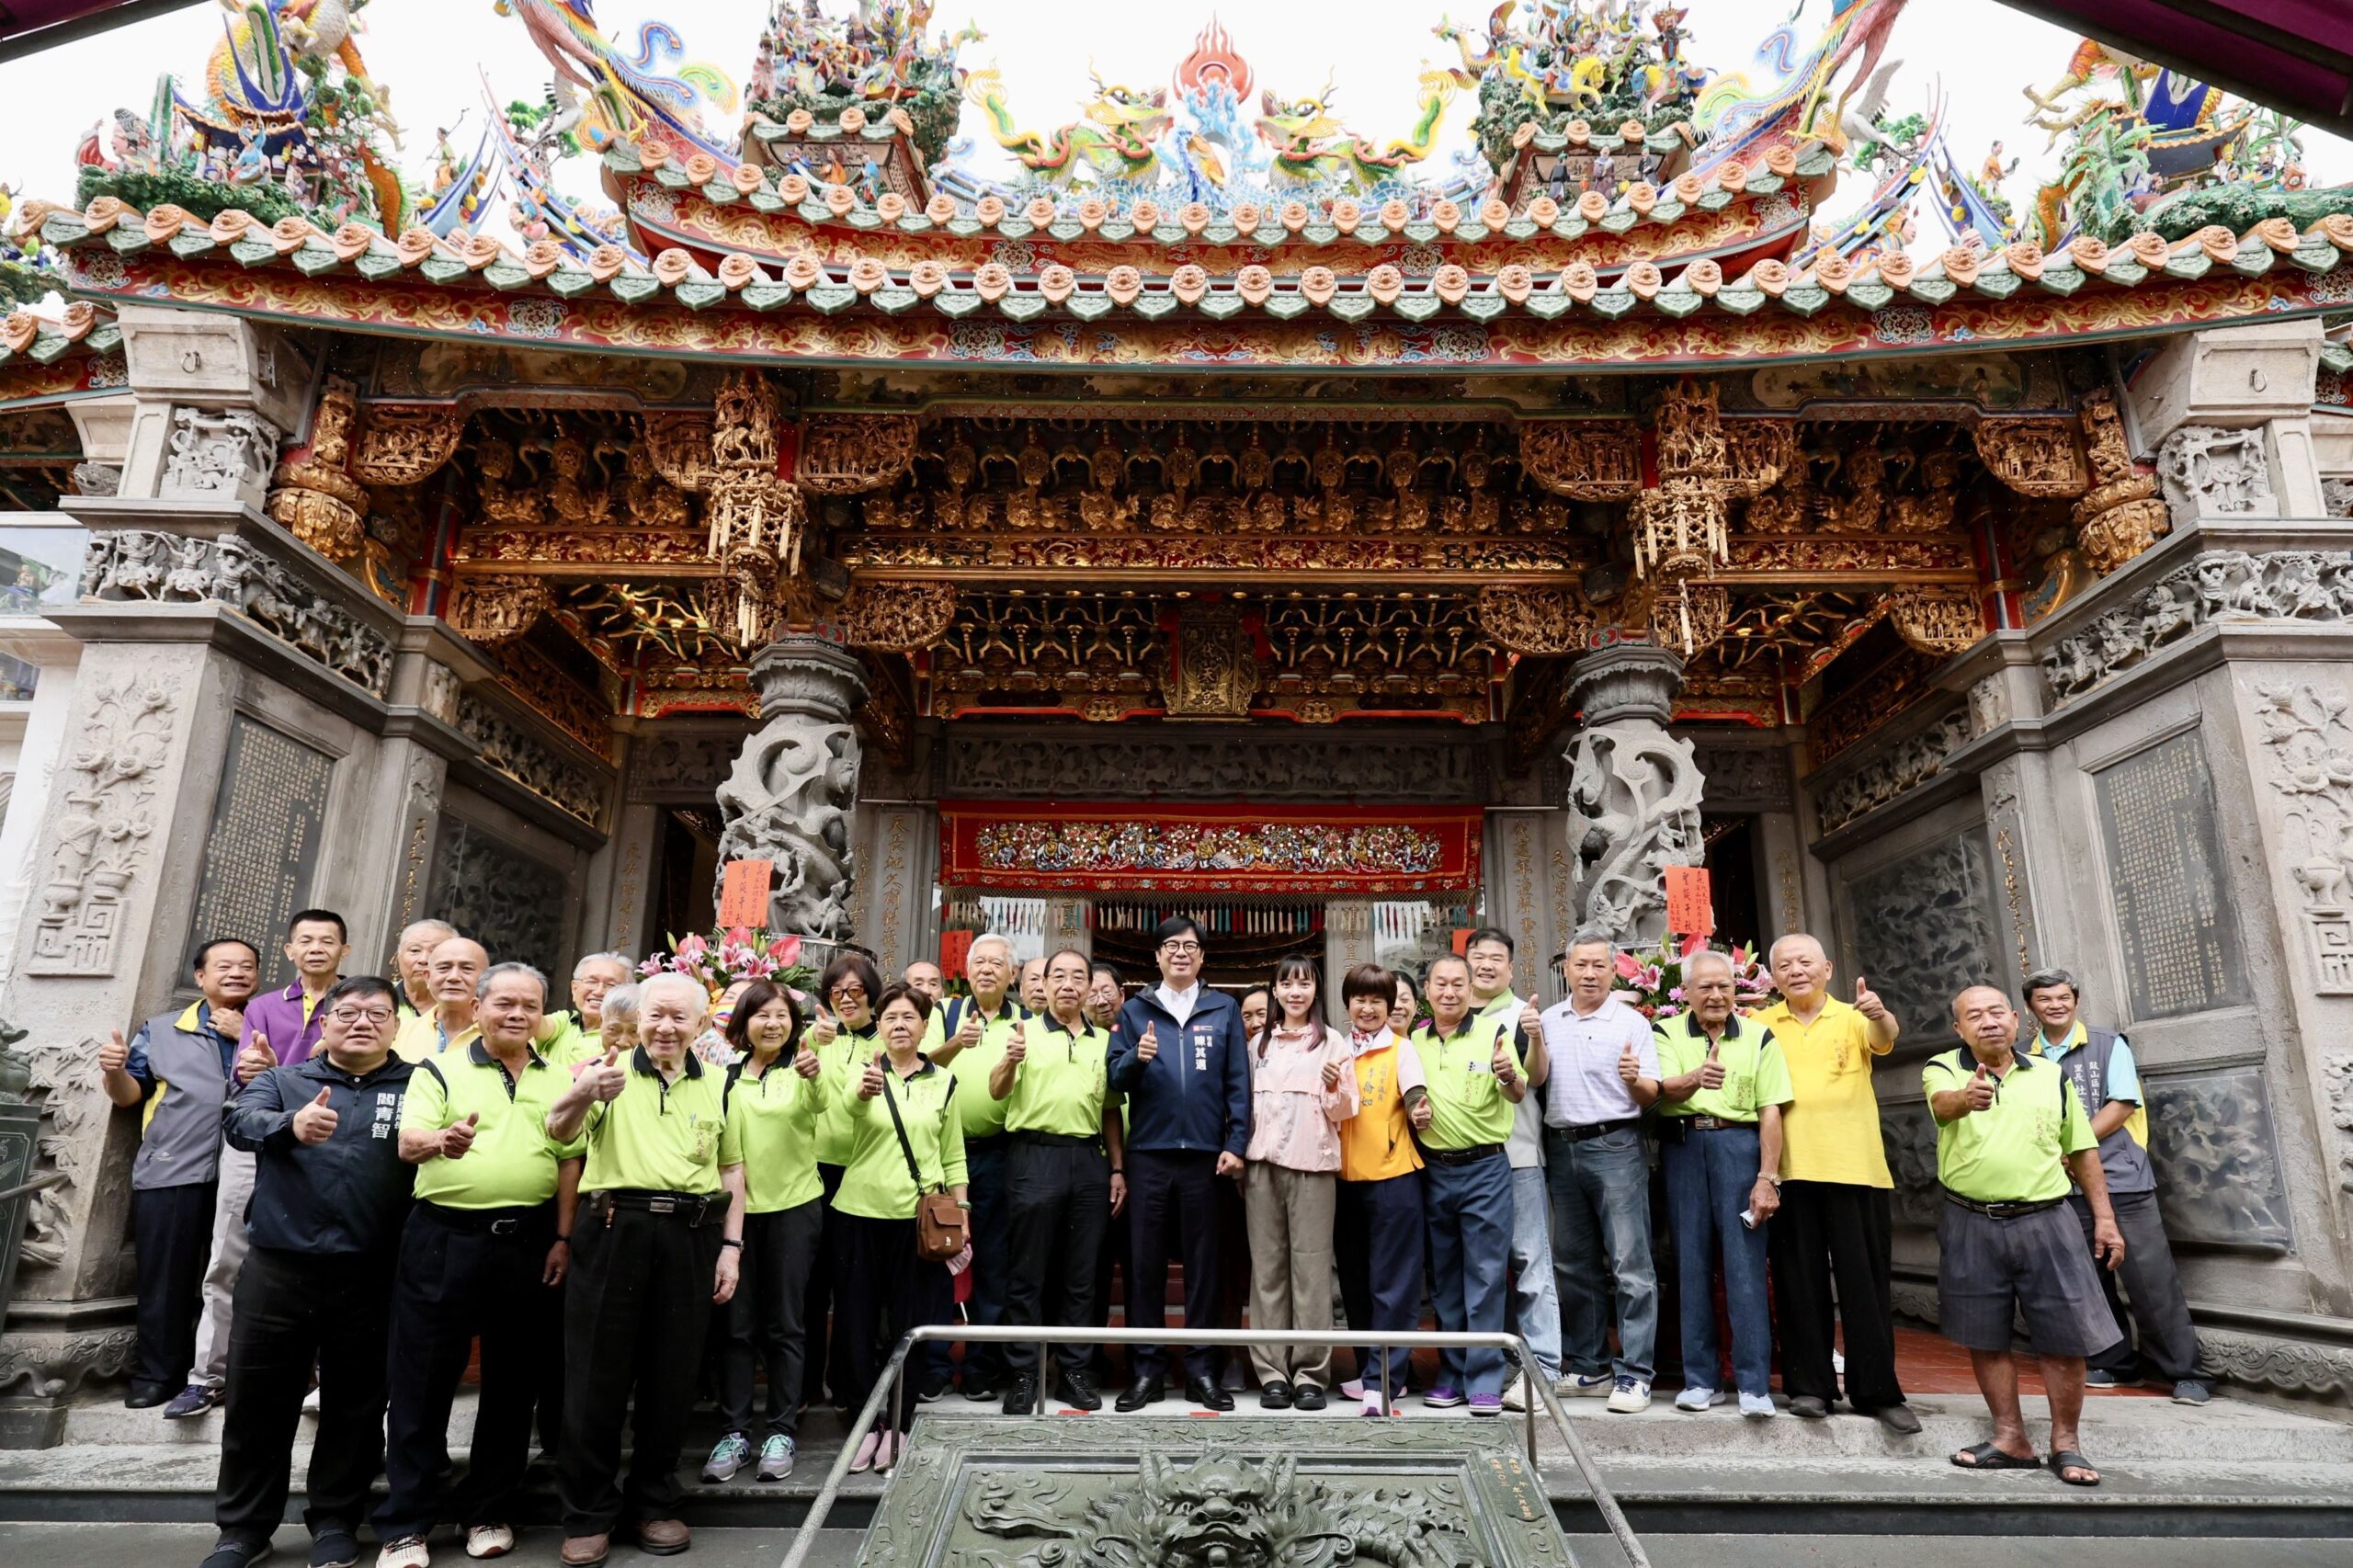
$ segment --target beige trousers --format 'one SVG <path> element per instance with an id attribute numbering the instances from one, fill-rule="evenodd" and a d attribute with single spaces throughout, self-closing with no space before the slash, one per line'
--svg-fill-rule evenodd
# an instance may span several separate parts
<path id="1" fill-rule="evenodd" d="M 1333 1327 L 1333 1238 L 1336 1200 L 1336 1175 L 1306 1172 L 1254 1161 L 1245 1167 L 1244 1190 L 1251 1262 L 1251 1323 L 1256 1328 L 1327 1330 Z M 1251 1355 L 1258 1383 L 1283 1381 L 1329 1388 L 1333 1347 L 1328 1346 L 1253 1346 Z"/>

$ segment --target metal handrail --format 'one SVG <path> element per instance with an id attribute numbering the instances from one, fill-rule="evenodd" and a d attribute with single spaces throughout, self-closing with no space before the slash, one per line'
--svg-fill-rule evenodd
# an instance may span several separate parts
<path id="1" fill-rule="evenodd" d="M 1034 1325 L 916 1325 L 897 1344 L 857 1418 L 782 1562 L 782 1568 L 802 1568 L 847 1476 L 857 1449 L 880 1416 L 886 1396 L 894 1413 L 904 1409 L 904 1386 L 905 1362 L 919 1341 L 1037 1345 L 1040 1396 L 1032 1412 L 1043 1415 L 1050 1372 L 1047 1347 L 1057 1344 L 1213 1346 L 1297 1346 L 1317 1348 L 1354 1345 L 1358 1339 L 1396 1348 L 1495 1348 L 1518 1352 L 1527 1389 L 1538 1396 L 1631 1568 L 1651 1568 L 1630 1524 L 1549 1383 L 1534 1372 L 1533 1352 L 1520 1335 L 1500 1333 L 1369 1330 L 1339 1339 L 1322 1330 L 1185 1329 L 1176 1334 L 1146 1328 L 1050 1327 Z M 1526 1416 L 1526 1443 L 1530 1467 L 1537 1468 L 1536 1403 L 1530 1399 Z M 1383 1357 L 1383 1405 L 1392 1405 L 1386 1376 L 1390 1358 Z"/>
<path id="2" fill-rule="evenodd" d="M 0 1191 L 0 1202 L 5 1202 L 62 1184 L 70 1179 L 71 1172 L 52 1171 L 18 1186 Z"/>

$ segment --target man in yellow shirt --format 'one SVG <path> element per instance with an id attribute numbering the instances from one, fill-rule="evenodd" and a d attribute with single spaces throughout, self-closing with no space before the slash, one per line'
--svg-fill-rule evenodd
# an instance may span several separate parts
<path id="1" fill-rule="evenodd" d="M 1756 1016 L 1780 1045 L 1794 1097 L 1785 1111 L 1779 1210 L 1772 1225 L 1769 1246 L 1782 1352 L 1783 1384 L 1792 1415 L 1822 1419 L 1841 1392 L 1833 1359 L 1833 1278 L 1836 1283 L 1837 1319 L 1844 1324 L 1846 1396 L 1856 1412 L 1875 1415 L 1892 1433 L 1916 1435 L 1921 1424 L 1904 1401 L 1894 1366 L 1891 1272 L 1892 1176 L 1886 1163 L 1870 1064 L 1893 1049 L 1901 1026 L 1859 974 L 1850 1005 L 1831 994 L 1833 966 L 1818 939 L 1793 933 L 1774 942 L 1768 962 L 1782 1001 Z"/>
<path id="2" fill-rule="evenodd" d="M 453 937 L 436 946 L 427 965 L 434 1006 L 403 1023 L 392 1047 L 393 1054 L 413 1063 L 440 1052 L 453 1041 L 464 1041 L 474 1024 L 475 987 L 490 960 L 483 945 L 462 937 Z"/>

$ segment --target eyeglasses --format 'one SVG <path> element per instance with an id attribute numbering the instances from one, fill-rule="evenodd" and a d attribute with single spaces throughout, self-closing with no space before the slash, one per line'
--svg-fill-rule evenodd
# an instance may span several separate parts
<path id="1" fill-rule="evenodd" d="M 829 994 L 832 999 L 837 1001 L 845 999 L 862 1000 L 866 997 L 865 988 L 857 983 L 836 986 Z"/>
<path id="2" fill-rule="evenodd" d="M 1172 940 L 1162 944 L 1160 951 L 1176 955 L 1198 954 L 1203 950 L 1199 943 L 1188 940 Z"/>
<path id="3" fill-rule="evenodd" d="M 335 1019 L 347 1025 L 364 1020 L 380 1027 L 391 1022 L 394 1015 L 392 1009 L 384 1008 L 362 1008 L 345 1006 L 332 1009 L 330 1016 Z"/>

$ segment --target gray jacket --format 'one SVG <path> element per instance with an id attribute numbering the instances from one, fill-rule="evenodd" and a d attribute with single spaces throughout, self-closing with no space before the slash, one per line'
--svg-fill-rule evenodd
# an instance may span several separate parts
<path id="1" fill-rule="evenodd" d="M 234 1085 L 223 1066 L 222 1044 L 197 1004 L 179 1012 L 155 1015 L 142 1026 L 131 1047 L 131 1071 L 146 1089 L 142 1144 L 131 1174 L 134 1191 L 211 1183 L 218 1176 L 223 1108 L 234 1096 Z"/>

